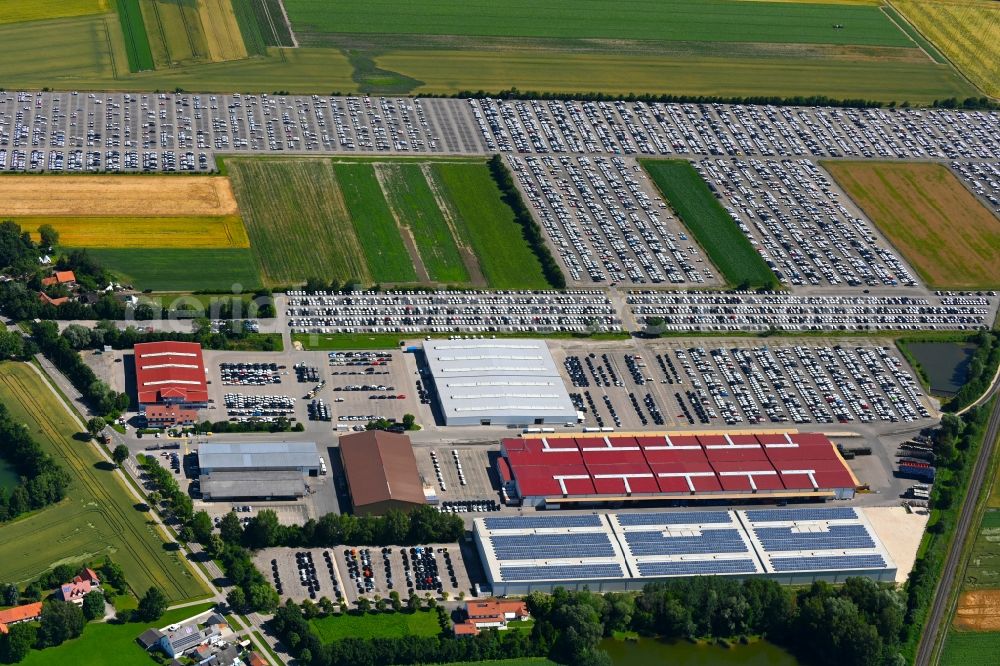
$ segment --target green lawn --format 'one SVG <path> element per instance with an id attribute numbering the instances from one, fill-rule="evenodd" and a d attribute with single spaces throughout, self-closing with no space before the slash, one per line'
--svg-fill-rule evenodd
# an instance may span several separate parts
<path id="1" fill-rule="evenodd" d="M 294 29 L 302 33 L 419 34 L 564 38 L 573 39 L 675 40 L 684 41 L 854 44 L 907 47 L 913 43 L 877 7 L 837 4 L 744 2 L 733 0 L 621 0 L 612 3 L 605 0 L 509 0 L 500 4 L 490 0 L 437 0 L 432 3 L 417 3 L 407 0 L 369 0 L 363 3 L 337 3 L 337 11 L 330 11 L 330 0 L 283 0 Z"/>
<path id="2" fill-rule="evenodd" d="M 379 638 L 399 638 L 409 636 L 434 636 L 440 633 L 437 613 L 433 611 L 418 611 L 414 613 L 388 613 L 359 615 L 355 614 L 330 615 L 326 617 L 310 620 L 310 625 L 324 644 L 349 637 L 366 639 Z"/>
<path id="3" fill-rule="evenodd" d="M 939 663 L 943 665 L 978 666 L 994 666 L 1000 653 L 1000 632 L 960 632 L 949 630 L 944 649 Z"/>
<path id="4" fill-rule="evenodd" d="M 378 166 L 387 200 L 401 224 L 409 228 L 413 236 L 422 261 L 432 281 L 445 284 L 467 283 L 470 278 L 454 237 L 424 174 L 422 165 L 410 163 L 383 163 Z"/>
<path id="5" fill-rule="evenodd" d="M 0 527 L 0 581 L 23 584 L 60 563 L 80 564 L 97 561 L 109 554 L 123 567 L 132 591 L 140 595 L 152 585 L 159 586 L 173 603 L 203 596 L 208 592 L 180 553 L 167 549 L 160 531 L 149 519 L 148 514 L 135 508 L 136 501 L 116 474 L 109 470 L 94 446 L 75 439 L 78 428 L 53 393 L 31 367 L 22 363 L 6 362 L 0 365 L 0 399 L 17 419 L 25 423 L 37 442 L 70 472 L 74 480 L 64 501 Z"/>
<path id="6" fill-rule="evenodd" d="M 431 171 L 441 190 L 454 209 L 456 227 L 472 246 L 487 282 L 494 288 L 507 289 L 547 289 L 551 287 L 543 275 L 541 265 L 524 240 L 521 226 L 514 220 L 513 211 L 501 199 L 501 194 L 485 164 L 436 163 L 431 165 Z"/>
<path id="7" fill-rule="evenodd" d="M 150 657 L 136 642 L 136 638 L 149 627 L 151 623 L 134 623 L 118 624 L 92 623 L 87 625 L 82 636 L 56 647 L 32 652 L 20 663 L 24 666 L 133 666 L 154 663 Z M 153 626 L 160 627 L 175 623 L 203 612 L 213 607 L 212 602 L 166 612 Z"/>
<path id="8" fill-rule="evenodd" d="M 88 253 L 94 256 L 101 264 L 138 289 L 151 289 L 157 291 L 210 291 L 220 293 L 232 293 L 235 285 L 239 285 L 243 292 L 261 287 L 261 281 L 250 249 L 88 249 Z"/>
<path id="9" fill-rule="evenodd" d="M 388 206 L 372 165 L 364 163 L 334 163 L 334 170 L 356 233 L 363 249 L 374 280 L 381 282 L 414 282 L 417 278 L 413 263 L 400 235 L 400 230 L 393 215 Z"/>
<path id="10" fill-rule="evenodd" d="M 734 286 L 744 284 L 751 287 L 777 285 L 779 281 L 734 221 L 714 196 L 704 181 L 691 164 L 685 160 L 639 160 L 657 187 L 721 273 L 724 280 Z"/>

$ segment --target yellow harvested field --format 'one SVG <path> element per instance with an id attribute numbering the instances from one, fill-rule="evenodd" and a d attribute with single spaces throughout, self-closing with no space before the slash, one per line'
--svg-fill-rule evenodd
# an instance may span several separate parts
<path id="1" fill-rule="evenodd" d="M 237 216 L 220 217 L 21 217 L 13 219 L 24 229 L 31 232 L 34 239 L 38 239 L 37 229 L 42 225 L 49 224 L 59 233 L 59 245 L 76 248 L 188 248 L 195 249 L 247 248 L 251 245 L 242 219 Z"/>
<path id="2" fill-rule="evenodd" d="M 0 24 L 68 17 L 82 16 L 109 12 L 108 0 L 0 0 Z"/>
<path id="3" fill-rule="evenodd" d="M 247 53 L 240 29 L 238 25 L 231 0 L 199 0 L 198 8 L 210 60 L 216 62 L 243 59 L 247 57 Z"/>
<path id="4" fill-rule="evenodd" d="M 1000 245 L 1000 221 L 945 166 L 934 163 L 902 162 L 867 162 L 833 161 L 822 163 L 845 191 L 878 227 L 930 287 L 940 289 L 994 289 L 1000 287 L 1000 260 L 997 249 Z"/>
<path id="5" fill-rule="evenodd" d="M 217 176 L 24 176 L 0 176 L 0 217 L 41 216 L 139 217 L 216 216 L 239 215 L 239 210 L 228 178 Z"/>
<path id="6" fill-rule="evenodd" d="M 901 12 L 904 16 L 975 84 L 990 96 L 1000 96 L 1000 3 L 993 0 L 893 0 L 892 5 Z"/>
<path id="7" fill-rule="evenodd" d="M 954 625 L 959 629 L 971 631 L 1000 631 L 1000 590 L 988 589 L 984 590 L 975 590 L 963 592 L 960 597 L 954 621 Z"/>

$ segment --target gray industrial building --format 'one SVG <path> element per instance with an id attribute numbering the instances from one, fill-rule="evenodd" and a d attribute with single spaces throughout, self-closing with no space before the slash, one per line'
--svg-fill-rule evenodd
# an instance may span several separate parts
<path id="1" fill-rule="evenodd" d="M 465 339 L 461 340 L 431 340 L 424 343 L 425 356 L 432 375 L 445 425 L 512 425 L 516 426 L 577 424 L 578 415 L 546 343 L 540 340 L 514 339 Z"/>
<path id="2" fill-rule="evenodd" d="M 204 443 L 199 448 L 200 482 L 202 497 L 207 500 L 240 499 L 294 499 L 306 495 L 305 476 L 317 476 L 320 472 L 320 461 L 315 442 L 248 442 L 244 443 Z"/>

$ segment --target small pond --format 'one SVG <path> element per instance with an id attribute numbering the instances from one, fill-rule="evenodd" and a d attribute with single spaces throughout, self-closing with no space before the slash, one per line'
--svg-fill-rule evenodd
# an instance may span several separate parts
<path id="1" fill-rule="evenodd" d="M 7 461 L 0 457 L 0 487 L 10 491 L 18 484 L 19 478 L 15 470 Z"/>
<path id="2" fill-rule="evenodd" d="M 953 396 L 967 380 L 969 365 L 976 346 L 970 344 L 946 342 L 944 343 L 933 342 L 929 343 L 907 343 L 906 348 L 918 362 L 929 381 L 931 394 L 944 396 Z"/>

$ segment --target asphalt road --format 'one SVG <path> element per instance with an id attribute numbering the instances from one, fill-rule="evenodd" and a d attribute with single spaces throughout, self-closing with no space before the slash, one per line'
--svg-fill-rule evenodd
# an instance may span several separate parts
<path id="1" fill-rule="evenodd" d="M 947 621 L 951 614 L 952 606 L 949 601 L 955 580 L 960 571 L 963 547 L 967 534 L 972 527 L 975 515 L 976 504 L 986 477 L 990 459 L 1000 431 L 1000 399 L 995 404 L 988 421 L 983 444 L 975 464 L 968 488 L 960 513 L 955 535 L 952 541 L 933 599 L 915 659 L 915 666 L 930 666 L 938 663 L 943 645 L 943 640 L 939 642 L 939 635 L 942 630 L 947 631 Z M 995 395 L 999 385 L 995 384 L 988 395 Z"/>

